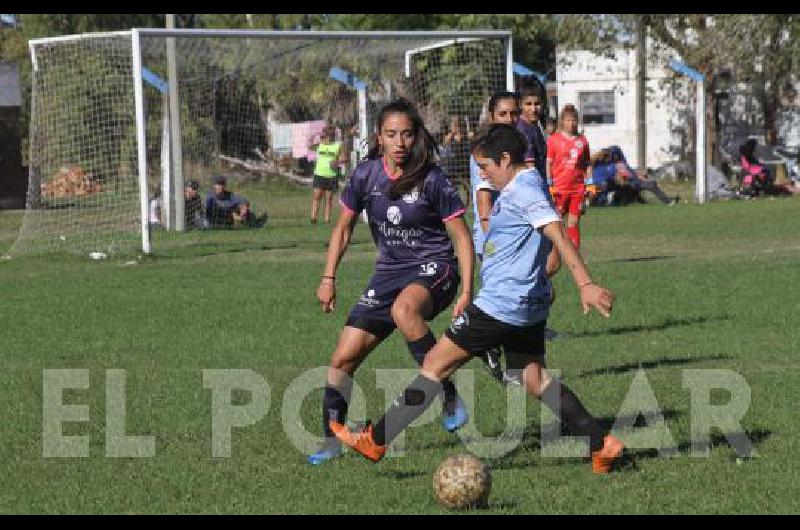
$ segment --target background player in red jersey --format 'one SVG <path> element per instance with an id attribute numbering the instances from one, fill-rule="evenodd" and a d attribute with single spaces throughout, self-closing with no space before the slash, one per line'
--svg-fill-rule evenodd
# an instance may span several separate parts
<path id="1" fill-rule="evenodd" d="M 559 119 L 559 130 L 548 138 L 547 145 L 546 171 L 548 180 L 552 182 L 552 191 L 554 201 L 560 214 L 566 218 L 566 232 L 577 249 L 580 245 L 579 224 L 582 204 L 585 192 L 584 178 L 590 161 L 588 140 L 578 133 L 578 112 L 572 104 L 568 104 L 562 109 Z"/>

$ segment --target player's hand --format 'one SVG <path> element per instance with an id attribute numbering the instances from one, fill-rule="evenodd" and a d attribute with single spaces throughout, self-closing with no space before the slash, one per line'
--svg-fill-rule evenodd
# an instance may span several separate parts
<path id="1" fill-rule="evenodd" d="M 588 314 L 591 308 L 593 307 L 604 316 L 608 318 L 611 314 L 614 298 L 613 292 L 597 284 L 592 283 L 583 286 L 580 290 L 581 302 L 584 314 Z"/>
<path id="2" fill-rule="evenodd" d="M 465 310 L 472 300 L 472 294 L 468 292 L 463 292 L 455 302 L 453 306 L 452 317 L 453 320 L 457 318 Z"/>
<path id="3" fill-rule="evenodd" d="M 320 302 L 323 312 L 328 313 L 335 309 L 336 295 L 335 283 L 328 281 L 322 280 L 317 290 L 317 297 Z"/>

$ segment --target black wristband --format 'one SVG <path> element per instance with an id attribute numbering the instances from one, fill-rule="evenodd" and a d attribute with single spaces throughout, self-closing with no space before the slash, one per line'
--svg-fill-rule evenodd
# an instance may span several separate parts
<path id="1" fill-rule="evenodd" d="M 330 276 L 324 275 L 323 274 L 322 279 L 335 279 L 335 276 Z"/>

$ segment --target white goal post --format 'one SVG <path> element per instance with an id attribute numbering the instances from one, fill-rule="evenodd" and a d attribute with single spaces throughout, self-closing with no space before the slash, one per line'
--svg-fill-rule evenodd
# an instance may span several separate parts
<path id="1" fill-rule="evenodd" d="M 233 183 L 264 199 L 256 206 L 277 219 L 299 218 L 307 213 L 286 199 L 285 187 L 311 181 L 307 172 L 313 155 L 305 156 L 308 140 L 323 123 L 333 123 L 344 145 L 348 128 L 358 126 L 357 135 L 365 141 L 374 130 L 374 111 L 396 95 L 406 97 L 417 105 L 430 131 L 443 136 L 451 118 L 465 119 L 467 130 L 474 130 L 489 95 L 500 89 L 513 89 L 513 61 L 510 31 L 288 31 L 161 29 L 138 28 L 128 31 L 84 34 L 31 40 L 32 76 L 30 181 L 25 220 L 11 253 L 114 251 L 123 247 L 151 254 L 154 240 L 189 228 L 184 210 L 184 184 L 199 180 L 201 191 L 210 188 L 213 176 L 228 167 L 238 175 Z M 358 91 L 327 76 L 335 68 L 350 72 L 359 79 Z M 469 172 L 463 161 L 442 160 L 453 179 Z M 151 224 L 155 201 L 160 205 L 163 222 Z M 152 225 L 164 227 L 153 233 Z"/>

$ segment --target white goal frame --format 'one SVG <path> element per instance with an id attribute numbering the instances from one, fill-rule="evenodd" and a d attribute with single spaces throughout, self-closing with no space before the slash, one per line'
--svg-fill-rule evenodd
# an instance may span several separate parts
<path id="1" fill-rule="evenodd" d="M 434 46 L 445 46 L 461 42 L 485 39 L 500 40 L 503 44 L 506 57 L 506 86 L 513 91 L 513 63 L 512 32 L 507 30 L 439 31 L 287 31 L 220 29 L 182 29 L 134 28 L 128 31 L 102 32 L 37 39 L 32 39 L 29 44 L 33 67 L 37 70 L 36 46 L 68 40 L 76 40 L 112 36 L 127 36 L 131 37 L 136 128 L 139 195 L 141 219 L 141 249 L 146 255 L 152 252 L 148 214 L 147 157 L 141 41 L 142 37 L 161 37 L 167 39 L 207 38 L 263 38 L 276 39 L 289 38 L 338 39 L 346 38 L 363 39 L 409 39 L 409 43 L 416 39 L 441 39 L 441 43 Z M 179 107 L 178 95 L 173 76 L 169 76 L 168 98 L 170 137 L 180 139 L 180 121 L 176 115 Z M 171 153 L 171 167 L 179 169 L 171 171 L 171 189 L 177 193 L 183 189 L 180 148 L 171 141 L 168 149 Z M 411 47 L 405 51 L 407 60 L 411 54 L 422 50 Z M 168 53 L 174 53 L 174 46 L 168 46 Z M 175 227 L 182 230 L 182 218 Z M 174 64 L 175 57 L 167 58 Z"/>

